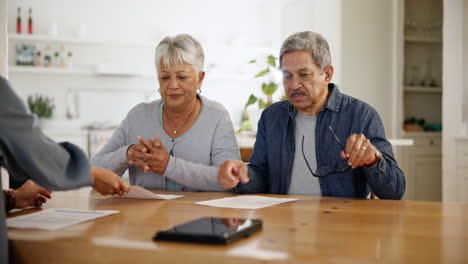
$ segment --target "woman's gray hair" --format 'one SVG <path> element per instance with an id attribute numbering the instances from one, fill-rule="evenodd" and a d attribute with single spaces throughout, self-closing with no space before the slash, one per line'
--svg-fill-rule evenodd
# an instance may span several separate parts
<path id="1" fill-rule="evenodd" d="M 197 72 L 203 71 L 204 61 L 204 53 L 200 43 L 196 39 L 191 36 L 187 34 L 179 34 L 174 37 L 168 36 L 161 41 L 156 48 L 155 53 L 155 66 L 158 71 L 161 64 L 167 66 L 172 64 L 184 62 L 193 66 L 194 70 Z"/>
<path id="2" fill-rule="evenodd" d="M 310 51 L 314 62 L 317 67 L 322 71 L 327 67 L 331 65 L 331 59 L 328 42 L 321 34 L 309 31 L 305 31 L 296 33 L 288 37 L 283 43 L 281 47 L 280 54 L 280 66 L 281 68 L 282 58 L 286 53 L 297 51 Z"/>

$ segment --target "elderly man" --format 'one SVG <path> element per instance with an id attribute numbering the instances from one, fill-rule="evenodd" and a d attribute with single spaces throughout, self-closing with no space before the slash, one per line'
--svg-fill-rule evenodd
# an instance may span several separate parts
<path id="1" fill-rule="evenodd" d="M 282 71 L 284 88 L 288 100 L 275 103 L 264 110 L 258 125 L 258 131 L 252 156 L 248 167 L 240 161 L 230 160 L 223 163 L 218 172 L 218 182 L 223 188 L 242 193 L 259 192 L 277 194 L 306 195 L 365 198 L 371 191 L 383 199 L 401 199 L 405 190 L 405 178 L 393 156 L 392 147 L 385 137 L 383 124 L 377 112 L 369 105 L 357 99 L 344 94 L 331 82 L 334 70 L 331 61 L 328 43 L 324 37 L 315 32 L 301 32 L 292 35 L 285 40 L 280 50 L 280 67 Z"/>

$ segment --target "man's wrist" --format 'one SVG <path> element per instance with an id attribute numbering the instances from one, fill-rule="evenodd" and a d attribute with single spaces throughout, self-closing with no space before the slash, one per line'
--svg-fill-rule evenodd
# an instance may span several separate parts
<path id="1" fill-rule="evenodd" d="M 374 154 L 374 159 L 371 163 L 364 165 L 367 167 L 371 167 L 380 162 L 382 158 L 382 154 L 381 153 L 377 148 L 373 147 L 374 148 L 375 156 Z"/>

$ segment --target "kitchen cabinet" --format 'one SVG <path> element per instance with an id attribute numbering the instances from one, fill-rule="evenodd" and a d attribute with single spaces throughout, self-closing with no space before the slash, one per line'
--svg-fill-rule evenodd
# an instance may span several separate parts
<path id="1" fill-rule="evenodd" d="M 456 139 L 456 184 L 457 188 L 456 193 L 457 201 L 465 203 L 468 203 L 468 137 L 461 137 Z"/>
<path id="2" fill-rule="evenodd" d="M 441 135 L 440 133 L 425 133 L 407 133 L 404 138 L 413 139 L 414 145 L 411 147 L 401 149 L 398 154 L 399 155 L 398 159 L 400 167 L 406 175 L 406 190 L 404 198 L 408 200 L 431 201 L 441 201 L 442 195 L 441 197 L 442 187 L 441 183 L 442 177 L 442 166 Z"/>
<path id="3" fill-rule="evenodd" d="M 420 120 L 424 119 L 425 123 L 423 126 L 405 126 L 405 131 L 411 131 L 418 130 L 425 131 L 430 130 L 435 131 L 440 130 L 442 122 L 442 96 L 443 92 L 442 81 L 442 0 L 404 0 L 404 9 L 402 19 L 404 19 L 403 40 L 403 74 L 402 79 L 403 95 L 403 120 L 406 121 L 410 119 Z"/>
<path id="4" fill-rule="evenodd" d="M 78 146 L 88 155 L 89 151 L 88 142 L 88 131 L 86 130 L 68 130 L 50 129 L 46 129 L 48 130 L 43 130 L 44 134 L 53 140 L 58 143 L 67 141 L 68 142 L 72 143 Z"/>

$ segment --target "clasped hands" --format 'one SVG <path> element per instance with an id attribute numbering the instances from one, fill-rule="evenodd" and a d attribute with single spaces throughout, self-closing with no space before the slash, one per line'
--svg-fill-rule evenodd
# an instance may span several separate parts
<path id="1" fill-rule="evenodd" d="M 127 159 L 129 164 L 142 169 L 145 173 L 149 171 L 161 175 L 163 175 L 167 167 L 170 158 L 169 154 L 160 141 L 159 137 L 155 136 L 153 140 L 147 140 L 140 136 L 138 136 L 137 139 L 139 143 L 130 146 L 127 150 Z"/>

